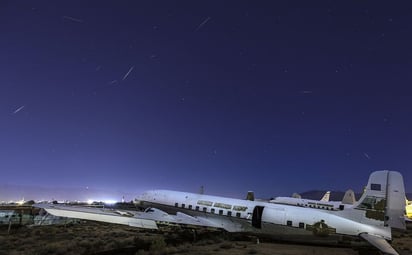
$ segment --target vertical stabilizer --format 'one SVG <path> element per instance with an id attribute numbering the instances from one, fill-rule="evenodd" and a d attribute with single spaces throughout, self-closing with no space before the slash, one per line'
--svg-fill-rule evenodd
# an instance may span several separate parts
<path id="1" fill-rule="evenodd" d="M 356 203 L 356 200 L 355 195 L 353 190 L 350 189 L 346 191 L 342 200 L 342 204 L 345 204 L 352 205 Z"/>
<path id="2" fill-rule="evenodd" d="M 246 200 L 254 201 L 255 200 L 254 193 L 253 191 L 248 191 L 246 198 Z"/>
<path id="3" fill-rule="evenodd" d="M 324 195 L 320 201 L 325 202 L 329 202 L 330 196 L 330 191 L 327 191 Z"/>
<path id="4" fill-rule="evenodd" d="M 388 198 L 386 216 L 388 217 L 387 224 L 393 228 L 402 229 L 406 229 L 404 217 L 405 207 L 405 193 L 403 177 L 400 173 L 391 171 L 390 173 L 389 171 L 388 190 L 387 188 L 388 194 Z"/>
<path id="5" fill-rule="evenodd" d="M 404 229 L 406 228 L 404 219 L 405 201 L 405 193 L 403 179 L 402 175 L 399 172 L 385 170 L 373 172 L 370 176 L 368 183 L 362 196 L 354 206 L 355 209 L 366 210 L 365 217 L 366 215 L 365 223 L 373 224 L 373 222 L 384 222 L 384 225 L 389 226 L 393 228 Z"/>

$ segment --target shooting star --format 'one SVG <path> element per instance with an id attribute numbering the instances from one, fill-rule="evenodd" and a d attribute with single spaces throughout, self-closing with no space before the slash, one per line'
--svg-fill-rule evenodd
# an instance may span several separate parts
<path id="1" fill-rule="evenodd" d="M 195 32 L 201 29 L 211 18 L 212 17 L 207 17 L 203 22 L 199 24 L 200 25 L 196 28 Z"/>
<path id="2" fill-rule="evenodd" d="M 83 20 L 68 16 L 62 16 L 63 19 L 65 19 L 75 22 L 79 23 L 83 23 L 84 21 Z"/>
<path id="3" fill-rule="evenodd" d="M 132 66 L 124 76 L 122 79 L 123 80 L 125 80 L 132 71 L 134 68 L 134 66 Z"/>
<path id="4" fill-rule="evenodd" d="M 16 114 L 22 110 L 25 106 L 24 105 L 20 107 L 13 112 L 13 114 Z"/>

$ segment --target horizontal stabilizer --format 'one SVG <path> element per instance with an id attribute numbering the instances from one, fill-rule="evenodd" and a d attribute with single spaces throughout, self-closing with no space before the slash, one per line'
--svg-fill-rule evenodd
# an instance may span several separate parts
<path id="1" fill-rule="evenodd" d="M 372 235 L 365 233 L 360 234 L 360 236 L 367 241 L 372 245 L 378 249 L 385 254 L 392 255 L 399 255 L 399 253 L 382 237 L 380 237 Z"/>

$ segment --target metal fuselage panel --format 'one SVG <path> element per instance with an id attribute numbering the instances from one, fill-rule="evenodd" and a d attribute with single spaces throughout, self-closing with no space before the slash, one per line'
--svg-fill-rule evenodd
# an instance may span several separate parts
<path id="1" fill-rule="evenodd" d="M 191 216 L 202 217 L 212 220 L 219 219 L 219 222 L 226 222 L 226 227 L 232 222 L 242 225 L 242 231 L 253 232 L 265 234 L 281 235 L 287 233 L 293 234 L 299 236 L 313 236 L 317 228 L 328 228 L 329 236 L 340 235 L 357 236 L 361 233 L 368 233 L 382 236 L 389 240 L 391 239 L 391 232 L 389 227 L 378 226 L 363 224 L 359 221 L 364 213 L 363 211 L 351 209 L 340 211 L 330 211 L 287 205 L 275 204 L 262 201 L 253 201 L 190 193 L 164 190 L 153 190 L 145 193 L 135 199 L 145 206 L 152 206 L 170 213 L 181 212 Z M 255 207 L 263 207 L 263 212 L 259 219 L 261 223 L 259 227 L 254 227 L 252 221 L 254 211 Z"/>

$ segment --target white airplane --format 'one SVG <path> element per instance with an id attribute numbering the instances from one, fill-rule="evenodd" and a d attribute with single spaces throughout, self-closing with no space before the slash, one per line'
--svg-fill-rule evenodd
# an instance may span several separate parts
<path id="1" fill-rule="evenodd" d="M 321 200 L 302 199 L 298 194 L 294 193 L 292 197 L 277 197 L 268 201 L 271 203 L 290 205 L 320 209 L 329 210 L 342 210 L 346 208 L 352 207 L 356 202 L 355 197 L 353 190 L 347 190 L 342 200 L 343 201 L 329 201 L 330 191 L 327 191 L 324 195 Z"/>
<path id="2" fill-rule="evenodd" d="M 405 195 L 403 179 L 401 173 L 385 170 L 373 172 L 370 176 L 366 189 L 360 200 L 351 207 L 343 210 L 322 210 L 306 207 L 271 203 L 263 201 L 256 201 L 230 198 L 183 192 L 164 190 L 157 190 L 147 191 L 135 199 L 136 203 L 147 208 L 144 212 L 128 211 L 127 215 L 122 215 L 116 210 L 67 206 L 61 205 L 35 205 L 42 208 L 52 215 L 66 217 L 122 224 L 143 228 L 156 229 L 165 223 L 183 225 L 190 227 L 200 226 L 217 228 L 232 232 L 246 232 L 258 235 L 268 235 L 281 238 L 285 240 L 298 238 L 302 240 L 314 240 L 318 243 L 324 242 L 330 244 L 331 240 L 335 240 L 340 244 L 345 243 L 351 245 L 363 240 L 375 247 L 385 254 L 397 255 L 396 250 L 387 242 L 392 240 L 391 228 L 405 229 L 404 213 L 405 207 Z"/>
<path id="3" fill-rule="evenodd" d="M 405 204 L 406 202 L 405 211 L 405 220 L 408 222 L 412 222 L 412 201 L 409 201 L 405 196 Z"/>

